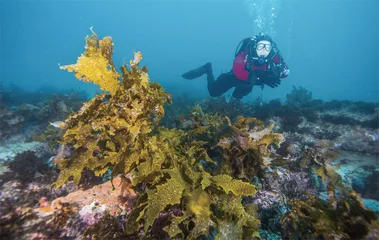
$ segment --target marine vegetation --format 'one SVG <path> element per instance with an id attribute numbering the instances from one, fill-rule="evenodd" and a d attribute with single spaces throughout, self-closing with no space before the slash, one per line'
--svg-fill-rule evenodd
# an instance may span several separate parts
<path id="1" fill-rule="evenodd" d="M 359 196 L 354 191 L 347 195 L 340 196 L 336 201 L 336 199 L 325 201 L 313 195 L 309 194 L 306 200 L 292 200 L 288 202 L 292 207 L 291 211 L 282 217 L 281 222 L 286 232 L 283 232 L 283 236 L 290 239 L 361 239 L 367 235 L 374 227 L 377 229 L 377 217 L 373 211 L 365 209 Z M 334 207 L 330 207 L 331 202 Z M 368 239 L 372 238 L 364 238 Z"/>
<path id="2" fill-rule="evenodd" d="M 321 141 L 312 148 L 304 149 L 299 163 L 301 168 L 307 170 L 311 176 L 313 175 L 315 179 L 315 185 L 319 188 L 321 193 L 319 196 L 308 192 L 300 199 L 292 199 L 288 201 L 291 210 L 282 216 L 280 221 L 282 225 L 283 232 L 283 236 L 287 238 L 294 239 L 360 239 L 367 235 L 372 230 L 377 228 L 377 216 L 374 212 L 365 208 L 360 195 L 353 191 L 343 184 L 342 177 L 336 172 L 336 168 L 331 163 L 338 157 L 338 153 L 332 150 L 327 141 Z"/>
<path id="3" fill-rule="evenodd" d="M 134 52 L 134 59 L 123 65 L 117 71 L 112 59 L 113 42 L 111 37 L 99 39 L 95 32 L 86 38 L 86 48 L 75 64 L 60 67 L 74 74 L 80 80 L 97 84 L 102 91 L 92 99 L 75 95 L 54 96 L 48 100 L 38 95 L 27 97 L 34 100 L 25 102 L 2 91 L 0 97 L 7 103 L 0 115 L 0 139 L 13 138 L 0 144 L 0 238 L 29 239 L 260 239 L 379 239 L 378 209 L 377 158 L 379 142 L 378 115 L 379 105 L 360 102 L 312 100 L 310 92 L 303 88 L 295 88 L 284 103 L 278 99 L 266 103 L 261 101 L 250 103 L 214 98 L 194 103 L 188 96 L 174 100 L 158 83 L 151 82 L 147 67 L 140 67 L 142 53 Z M 20 141 L 38 141 L 20 145 Z"/>
<path id="4" fill-rule="evenodd" d="M 301 85 L 298 89 L 296 86 L 293 86 L 292 92 L 286 95 L 287 101 L 288 103 L 293 104 L 300 104 L 298 105 L 304 104 L 312 100 L 312 93 L 302 86 Z"/>
<path id="5" fill-rule="evenodd" d="M 171 237 L 186 237 L 193 239 L 211 234 L 211 228 L 216 229 L 219 238 L 227 233 L 240 240 L 249 236 L 258 236 L 259 221 L 247 212 L 241 202 L 241 197 L 253 195 L 258 191 L 255 186 L 247 182 L 241 181 L 224 174 L 212 175 L 204 170 L 199 161 L 213 162 L 203 147 L 205 142 L 189 138 L 188 133 L 182 130 L 164 128 L 158 125 L 164 114 L 164 105 L 173 103 L 170 96 L 158 83 L 150 83 L 147 67 L 138 68 L 143 55 L 139 52 L 134 53 L 134 60 L 130 61 L 129 68 L 123 63 L 120 74 L 116 70 L 112 61 L 113 45 L 112 37 L 105 37 L 101 41 L 93 31 L 91 36 L 86 36 L 86 50 L 78 59 L 77 63 L 60 68 L 74 73 L 77 78 L 83 81 L 97 83 L 104 92 L 85 103 L 79 111 L 71 115 L 61 126 L 65 131 L 62 142 L 64 148 L 70 148 L 72 153 L 69 157 L 61 154 L 55 160 L 61 174 L 54 184 L 58 188 L 71 178 L 75 184 L 79 183 L 84 170 L 92 170 L 97 176 L 101 176 L 111 169 L 111 179 L 120 174 L 130 174 L 132 184 L 139 196 L 135 208 L 129 216 L 127 223 L 127 231 L 131 234 L 143 228 L 145 237 L 149 237 L 149 231 L 158 217 L 164 212 L 171 212 L 163 229 Z"/>
<path id="6" fill-rule="evenodd" d="M 274 145 L 279 146 L 284 139 L 283 135 L 278 133 L 273 133 L 273 124 L 266 127 L 263 122 L 255 118 L 246 118 L 242 116 L 238 116 L 234 122 L 227 116 L 216 113 L 205 113 L 197 103 L 189 113 L 189 119 L 183 120 L 183 129 L 187 129 L 189 138 L 204 141 L 209 154 L 218 162 L 216 168 L 211 165 L 207 170 L 212 171 L 218 174 L 227 174 L 236 178 L 248 181 L 255 177 L 263 178 L 264 167 L 270 162 L 264 162 L 264 159 L 268 160 L 269 154 L 268 149 Z"/>
<path id="7" fill-rule="evenodd" d="M 334 194 L 334 190 L 337 189 L 341 193 L 345 193 L 348 191 L 342 183 L 342 179 L 340 175 L 336 172 L 335 167 L 331 165 L 331 162 L 338 158 L 338 153 L 330 149 L 328 145 L 329 144 L 326 140 L 318 142 L 314 148 L 310 148 L 303 150 L 300 162 L 300 167 L 307 170 L 311 175 L 315 176 L 317 180 L 320 180 L 321 187 L 326 187 L 327 191 Z"/>
<path id="8" fill-rule="evenodd" d="M 280 143 L 285 139 L 281 134 L 272 132 L 273 124 L 267 127 L 266 128 L 263 122 L 254 118 L 245 118 L 240 115 L 234 123 L 229 122 L 229 126 L 231 129 L 231 134 L 220 139 L 217 144 L 222 155 L 222 158 L 220 171 L 223 173 L 227 173 L 237 178 L 249 180 L 251 181 L 254 177 L 263 178 L 265 165 L 266 166 L 270 164 L 269 158 L 269 147 L 272 145 L 280 146 Z"/>

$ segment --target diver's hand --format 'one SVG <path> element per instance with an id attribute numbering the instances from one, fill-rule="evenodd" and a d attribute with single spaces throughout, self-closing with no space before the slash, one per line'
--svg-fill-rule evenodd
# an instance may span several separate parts
<path id="1" fill-rule="evenodd" d="M 279 78 L 285 69 L 283 65 L 281 64 L 277 64 L 279 65 L 275 65 L 272 69 L 272 74 L 277 78 Z"/>
<path id="2" fill-rule="evenodd" d="M 264 79 L 264 84 L 265 84 L 271 87 L 272 88 L 278 87 L 281 83 L 281 80 L 278 78 L 269 78 L 265 80 Z"/>
<path id="3" fill-rule="evenodd" d="M 257 81 L 257 77 L 255 75 L 253 71 L 252 70 L 249 74 L 249 75 L 247 79 L 248 84 L 251 85 L 255 85 Z"/>
<path id="4" fill-rule="evenodd" d="M 249 74 L 247 81 L 250 86 L 259 85 L 263 84 L 262 83 L 262 81 L 258 78 L 257 77 L 255 74 L 255 71 L 251 71 Z"/>

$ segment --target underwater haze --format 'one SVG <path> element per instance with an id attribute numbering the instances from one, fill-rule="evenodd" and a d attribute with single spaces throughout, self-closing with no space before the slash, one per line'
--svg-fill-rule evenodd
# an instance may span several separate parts
<path id="1" fill-rule="evenodd" d="M 208 97 L 205 76 L 191 81 L 182 79 L 181 74 L 209 61 L 212 63 L 215 76 L 231 70 L 236 46 L 242 39 L 253 36 L 262 31 L 270 35 L 277 44 L 290 70 L 290 75 L 284 79 L 279 87 L 273 89 L 266 87 L 262 94 L 265 101 L 277 98 L 283 99 L 293 86 L 302 86 L 313 92 L 313 97 L 325 100 L 339 99 L 379 102 L 379 75 L 378 0 L 372 0 L 255 0 L 244 1 L 232 0 L 201 0 L 114 1 L 82 0 L 78 1 L 4 0 L 0 2 L 1 34 L 1 80 L 5 85 L 14 84 L 28 90 L 35 90 L 45 86 L 60 89 L 81 89 L 93 94 L 97 92 L 97 86 L 76 80 L 73 75 L 59 69 L 58 64 L 65 65 L 75 63 L 79 52 L 83 52 L 85 41 L 84 37 L 91 34 L 90 26 L 101 36 L 111 36 L 115 44 L 114 62 L 117 67 L 133 58 L 133 51 L 140 51 L 143 55 L 142 65 L 148 65 L 150 79 L 159 83 L 173 95 L 185 93 L 197 98 L 203 99 Z M 261 95 L 260 87 L 255 87 L 252 94 L 243 99 L 249 101 L 254 100 Z"/>

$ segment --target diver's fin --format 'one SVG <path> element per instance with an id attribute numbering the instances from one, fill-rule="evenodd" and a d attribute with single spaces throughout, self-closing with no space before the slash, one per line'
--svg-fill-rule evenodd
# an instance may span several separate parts
<path id="1" fill-rule="evenodd" d="M 209 72 L 211 64 L 212 63 L 208 63 L 204 65 L 195 69 L 189 71 L 181 75 L 185 79 L 191 80 L 200 77 L 205 74 Z"/>

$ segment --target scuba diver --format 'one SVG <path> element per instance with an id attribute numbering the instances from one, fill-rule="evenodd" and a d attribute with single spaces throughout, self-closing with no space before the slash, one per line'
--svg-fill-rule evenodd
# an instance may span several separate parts
<path id="1" fill-rule="evenodd" d="M 289 74 L 289 69 L 285 63 L 275 42 L 267 35 L 262 33 L 250 38 L 246 38 L 239 43 L 236 49 L 232 70 L 227 73 L 222 73 L 215 81 L 211 63 L 209 62 L 202 66 L 187 72 L 182 75 L 183 78 L 191 80 L 203 76 L 201 75 L 207 74 L 208 89 L 209 93 L 212 97 L 220 96 L 235 86 L 232 97 L 236 99 L 241 99 L 252 91 L 254 85 L 259 86 L 263 89 L 265 84 L 275 89 L 281 82 L 280 78 L 286 78 Z"/>

